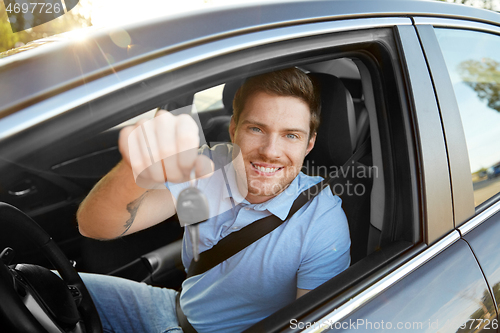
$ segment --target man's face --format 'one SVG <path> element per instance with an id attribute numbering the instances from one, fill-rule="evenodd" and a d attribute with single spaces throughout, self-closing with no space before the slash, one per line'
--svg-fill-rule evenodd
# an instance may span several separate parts
<path id="1" fill-rule="evenodd" d="M 240 115 L 238 123 L 232 118 L 229 130 L 232 142 L 240 148 L 243 159 L 235 160 L 235 166 L 238 176 L 238 185 L 240 189 L 248 190 L 247 200 L 252 203 L 261 203 L 275 196 L 284 190 L 300 172 L 304 158 L 314 146 L 316 135 L 309 138 L 310 111 L 307 103 L 296 97 L 270 95 L 263 92 L 257 92 L 249 97 Z"/>

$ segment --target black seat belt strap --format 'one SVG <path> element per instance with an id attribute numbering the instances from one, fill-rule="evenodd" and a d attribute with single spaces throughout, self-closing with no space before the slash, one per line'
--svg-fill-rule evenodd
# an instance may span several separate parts
<path id="1" fill-rule="evenodd" d="M 288 219 L 306 203 L 313 197 L 321 191 L 325 185 L 323 181 L 303 191 L 297 198 L 292 206 L 287 217 L 283 220 L 274 215 L 269 216 L 258 220 L 252 223 L 238 231 L 234 232 L 223 238 L 215 245 L 210 249 L 201 253 L 198 261 L 191 260 L 187 275 L 188 278 L 195 275 L 201 274 L 216 266 L 234 255 L 275 229 Z"/>
<path id="2" fill-rule="evenodd" d="M 201 253 L 198 262 L 192 260 L 187 274 L 188 278 L 195 275 L 201 274 L 223 262 L 275 229 L 288 219 L 313 197 L 320 193 L 327 184 L 325 182 L 321 182 L 300 193 L 292 205 L 287 217 L 283 220 L 274 215 L 263 218 L 256 221 L 236 232 L 234 232 L 222 239 L 210 249 Z M 198 333 L 189 322 L 180 305 L 180 291 L 176 296 L 176 311 L 179 324 L 185 333 Z"/>

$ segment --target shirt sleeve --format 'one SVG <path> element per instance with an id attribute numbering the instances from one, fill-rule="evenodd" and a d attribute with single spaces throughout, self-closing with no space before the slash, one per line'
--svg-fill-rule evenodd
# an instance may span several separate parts
<path id="1" fill-rule="evenodd" d="M 319 210 L 311 220 L 302 249 L 301 263 L 297 275 L 297 288 L 310 290 L 315 288 L 327 281 L 349 267 L 350 263 L 350 243 L 349 230 L 346 216 L 341 207 L 341 199 L 331 194 L 318 203 L 318 207 L 322 207 L 326 206 L 329 208 Z"/>

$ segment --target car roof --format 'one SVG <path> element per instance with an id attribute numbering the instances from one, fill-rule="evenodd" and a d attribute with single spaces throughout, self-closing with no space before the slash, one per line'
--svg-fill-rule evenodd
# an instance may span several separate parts
<path id="1" fill-rule="evenodd" d="M 53 38 L 26 48 L 26 52 L 14 52 L 9 56 L 0 59 L 0 118 L 64 91 L 118 71 L 180 49 L 234 35 L 278 27 L 302 24 L 320 21 L 370 17 L 432 16 L 471 20 L 496 24 L 500 24 L 500 14 L 471 7 L 434 1 L 414 0 L 329 0 L 327 1 L 290 1 L 268 2 L 234 5 L 172 16 L 167 16 L 133 24 L 93 31 L 81 39 L 69 37 Z"/>

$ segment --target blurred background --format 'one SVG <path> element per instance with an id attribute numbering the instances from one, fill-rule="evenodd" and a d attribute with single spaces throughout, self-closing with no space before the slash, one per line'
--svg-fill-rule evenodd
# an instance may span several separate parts
<path id="1" fill-rule="evenodd" d="M 13 33 L 6 9 L 9 1 L 0 0 L 0 53 L 15 48 L 23 46 L 32 41 L 71 31 L 77 36 L 79 30 L 91 27 L 95 29 L 104 27 L 120 25 L 155 17 L 180 13 L 184 11 L 202 10 L 206 8 L 234 3 L 255 2 L 255 0 L 185 0 L 181 1 L 173 0 L 79 0 L 78 4 L 66 14 L 48 22 L 23 31 Z M 43 14 L 37 13 L 38 9 L 28 14 L 33 21 Z"/>

